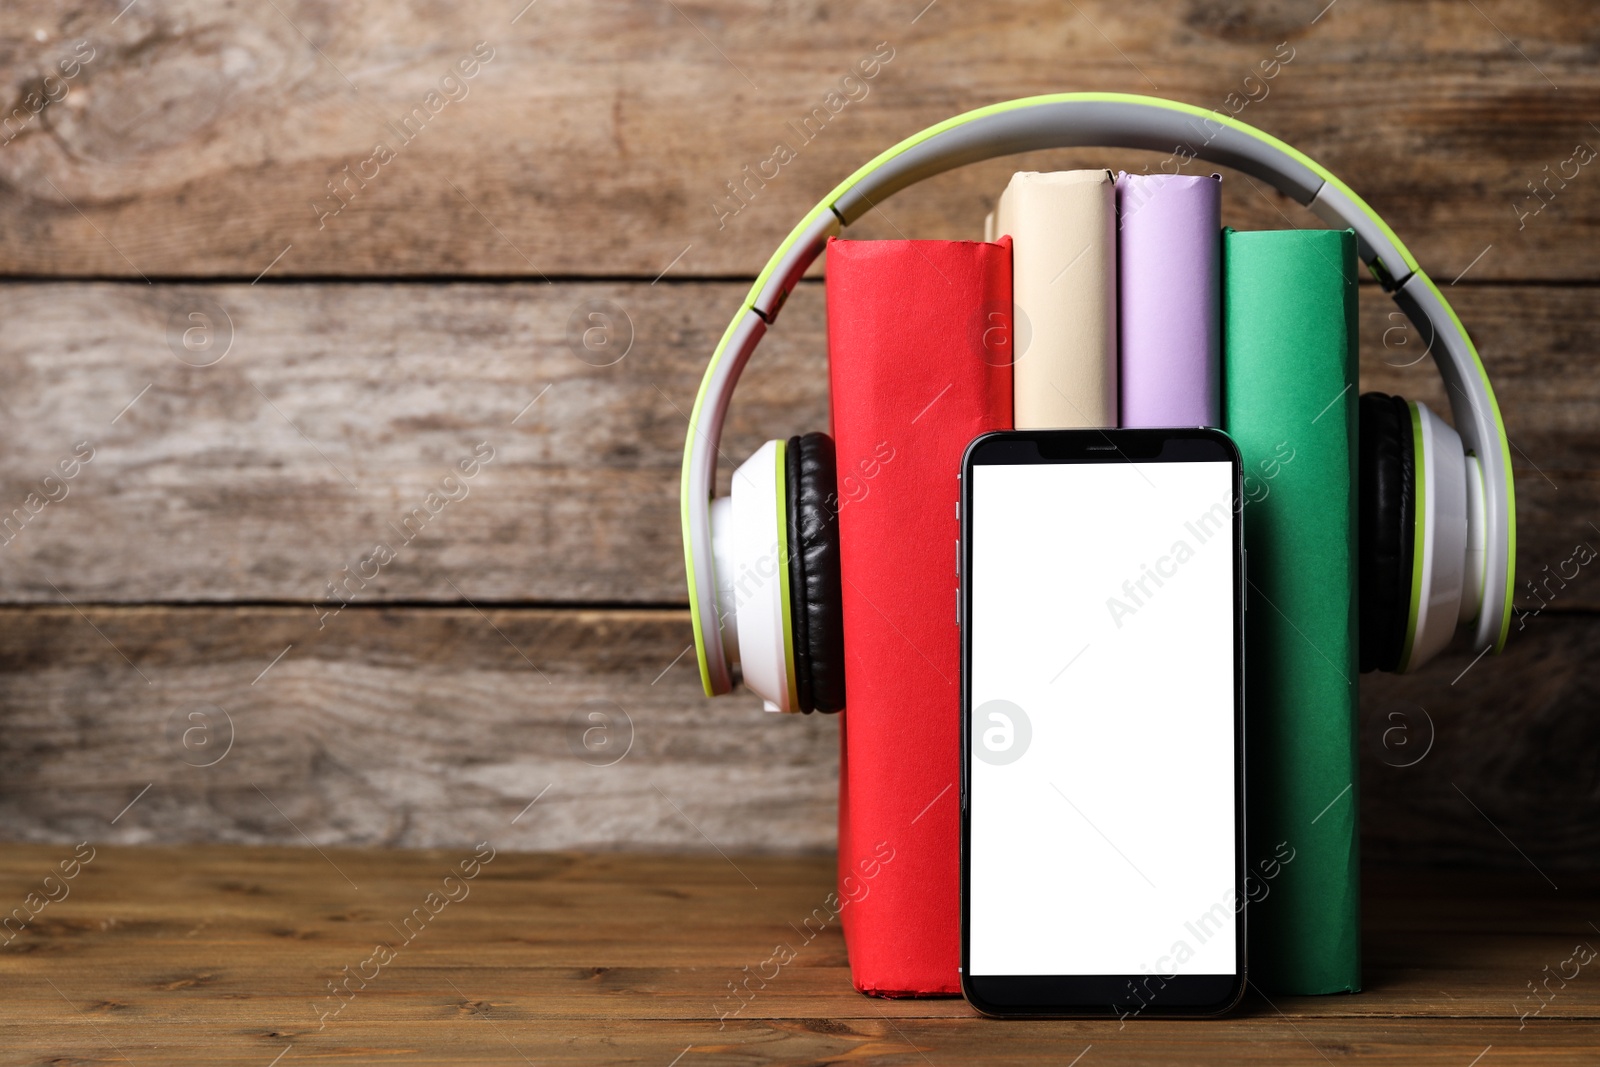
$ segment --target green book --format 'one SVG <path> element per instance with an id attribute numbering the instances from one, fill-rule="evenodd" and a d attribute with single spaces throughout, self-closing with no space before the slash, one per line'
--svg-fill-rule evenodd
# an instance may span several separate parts
<path id="1" fill-rule="evenodd" d="M 1357 737 L 1358 677 L 1357 592 L 1357 254 L 1353 231 L 1226 232 L 1223 243 L 1224 425 L 1242 453 L 1244 474 L 1243 532 L 1247 559 L 1246 671 L 1247 830 L 1249 967 L 1252 982 L 1269 995 L 1353 992 L 1360 988 Z"/>

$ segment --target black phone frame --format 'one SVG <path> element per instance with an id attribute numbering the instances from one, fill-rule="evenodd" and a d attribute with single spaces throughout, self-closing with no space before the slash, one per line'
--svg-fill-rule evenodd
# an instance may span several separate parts
<path id="1" fill-rule="evenodd" d="M 1203 1018 L 1224 1014 L 1240 1003 L 1247 984 L 1247 922 L 1246 875 L 1244 667 L 1245 557 L 1242 522 L 1243 505 L 1242 460 L 1235 443 L 1221 430 L 1206 428 L 1144 429 L 995 430 L 977 437 L 966 448 L 960 468 L 958 615 L 961 635 L 960 897 L 961 901 L 961 987 L 966 999 L 982 1014 L 999 1017 L 1129 1018 L 1134 1017 Z M 972 552 L 972 470 L 977 465 L 1225 461 L 1231 463 L 1235 650 L 1235 761 L 1236 975 L 1076 975 L 972 976 L 969 972 L 971 705 L 970 701 Z"/>

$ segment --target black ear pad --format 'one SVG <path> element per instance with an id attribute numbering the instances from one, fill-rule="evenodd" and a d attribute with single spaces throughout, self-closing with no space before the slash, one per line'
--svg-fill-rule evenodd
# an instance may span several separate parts
<path id="1" fill-rule="evenodd" d="M 1405 399 L 1380 393 L 1365 393 L 1359 398 L 1359 634 L 1361 671 L 1394 671 L 1403 651 L 1411 607 L 1415 519 L 1415 460 L 1411 412 Z"/>
<path id="2" fill-rule="evenodd" d="M 796 700 L 799 710 L 832 713 L 843 709 L 845 701 L 841 579 L 834 444 L 828 435 L 815 432 L 788 439 L 786 451 L 787 512 L 789 527 L 790 609 L 795 652 Z"/>

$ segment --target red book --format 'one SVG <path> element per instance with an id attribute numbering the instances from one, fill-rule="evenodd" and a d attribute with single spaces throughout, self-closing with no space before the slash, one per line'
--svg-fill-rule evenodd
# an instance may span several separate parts
<path id="1" fill-rule="evenodd" d="M 832 427 L 837 450 L 846 689 L 840 795 L 839 896 L 854 985 L 861 992 L 887 996 L 959 994 L 959 632 L 956 621 L 958 464 L 968 442 L 983 432 L 1012 427 L 1011 252 L 1009 237 L 995 243 L 940 241 L 829 241 L 826 267 Z"/>

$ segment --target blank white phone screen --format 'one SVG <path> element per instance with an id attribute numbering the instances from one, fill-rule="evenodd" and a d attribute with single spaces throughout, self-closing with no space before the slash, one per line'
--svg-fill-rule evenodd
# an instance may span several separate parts
<path id="1" fill-rule="evenodd" d="M 1232 468 L 1227 462 L 1109 462 L 974 466 L 972 491 L 969 967 L 974 975 L 1236 975 L 1235 714 Z"/>

